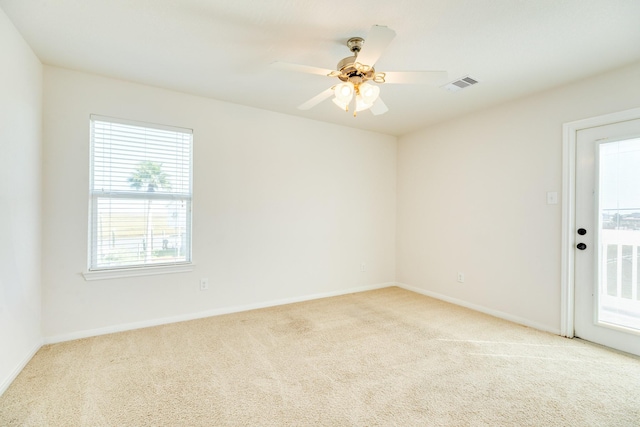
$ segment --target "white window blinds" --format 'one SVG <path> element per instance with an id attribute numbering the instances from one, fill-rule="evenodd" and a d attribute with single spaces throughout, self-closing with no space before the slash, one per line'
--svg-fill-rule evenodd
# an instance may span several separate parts
<path id="1" fill-rule="evenodd" d="M 91 127 L 90 239 L 89 270 L 97 270 L 191 263 L 192 146 L 192 130 L 141 123 L 92 115 L 90 121 Z"/>

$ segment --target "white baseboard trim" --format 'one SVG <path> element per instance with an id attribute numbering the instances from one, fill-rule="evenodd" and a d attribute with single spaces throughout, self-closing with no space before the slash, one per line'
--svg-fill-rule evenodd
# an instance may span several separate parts
<path id="1" fill-rule="evenodd" d="M 450 303 L 470 309 L 515 323 L 557 335 L 560 335 L 560 329 L 552 328 L 542 324 L 532 321 L 528 319 L 512 315 L 511 314 L 496 310 L 462 300 L 437 293 L 413 286 L 402 283 L 396 283 L 395 285 L 401 288 Z"/>
<path id="2" fill-rule="evenodd" d="M 20 363 L 16 366 L 8 377 L 2 380 L 0 384 L 0 397 L 8 389 L 11 384 L 37 352 L 42 346 L 43 342 L 42 341 L 35 344 L 33 348 L 28 352 Z"/>
<path id="3" fill-rule="evenodd" d="M 395 282 L 387 282 L 378 284 L 368 285 L 334 291 L 327 292 L 250 304 L 237 306 L 220 308 L 199 312 L 142 321 L 99 328 L 46 337 L 44 339 L 44 344 L 52 344 L 120 332 L 198 319 L 215 316 L 283 305 L 349 294 L 384 288 L 394 286 Z"/>

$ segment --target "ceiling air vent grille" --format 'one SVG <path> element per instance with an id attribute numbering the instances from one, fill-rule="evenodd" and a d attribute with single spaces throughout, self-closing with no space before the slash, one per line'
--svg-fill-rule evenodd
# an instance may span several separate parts
<path id="1" fill-rule="evenodd" d="M 469 76 L 465 76 L 461 78 L 442 86 L 445 89 L 452 92 L 456 92 L 473 85 L 477 84 L 478 80 Z"/>

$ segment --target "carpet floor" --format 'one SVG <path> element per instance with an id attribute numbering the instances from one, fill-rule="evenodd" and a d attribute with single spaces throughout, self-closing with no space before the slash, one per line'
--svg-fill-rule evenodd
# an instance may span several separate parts
<path id="1" fill-rule="evenodd" d="M 0 399 L 0 426 L 581 426 L 640 426 L 640 359 L 579 340 L 570 340 L 528 328 L 394 287 L 373 291 L 179 323 L 43 346 Z"/>

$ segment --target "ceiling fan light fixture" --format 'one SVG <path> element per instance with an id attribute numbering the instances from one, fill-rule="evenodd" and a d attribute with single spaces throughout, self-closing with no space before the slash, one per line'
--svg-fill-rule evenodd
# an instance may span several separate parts
<path id="1" fill-rule="evenodd" d="M 372 107 L 373 103 L 369 103 L 365 101 L 361 95 L 357 95 L 356 98 L 356 112 L 358 112 L 366 110 Z"/>
<path id="2" fill-rule="evenodd" d="M 348 103 L 346 103 L 342 101 L 337 98 L 333 98 L 332 100 L 334 103 L 336 105 L 341 109 L 345 111 L 348 111 Z"/>
<path id="3" fill-rule="evenodd" d="M 336 98 L 344 104 L 348 104 L 351 100 L 353 96 L 355 89 L 354 85 L 350 82 L 345 82 L 340 84 L 336 85 L 334 92 Z"/>
<path id="4" fill-rule="evenodd" d="M 341 109 L 345 111 L 349 111 L 349 106 L 355 99 L 354 113 L 371 108 L 379 96 L 380 91 L 379 87 L 368 83 L 364 83 L 356 85 L 350 82 L 345 82 L 335 86 L 334 91 L 335 96 L 332 101 Z"/>
<path id="5" fill-rule="evenodd" d="M 380 87 L 372 85 L 368 83 L 364 83 L 359 86 L 358 91 L 364 103 L 371 105 L 376 101 L 379 96 L 380 92 Z"/>

